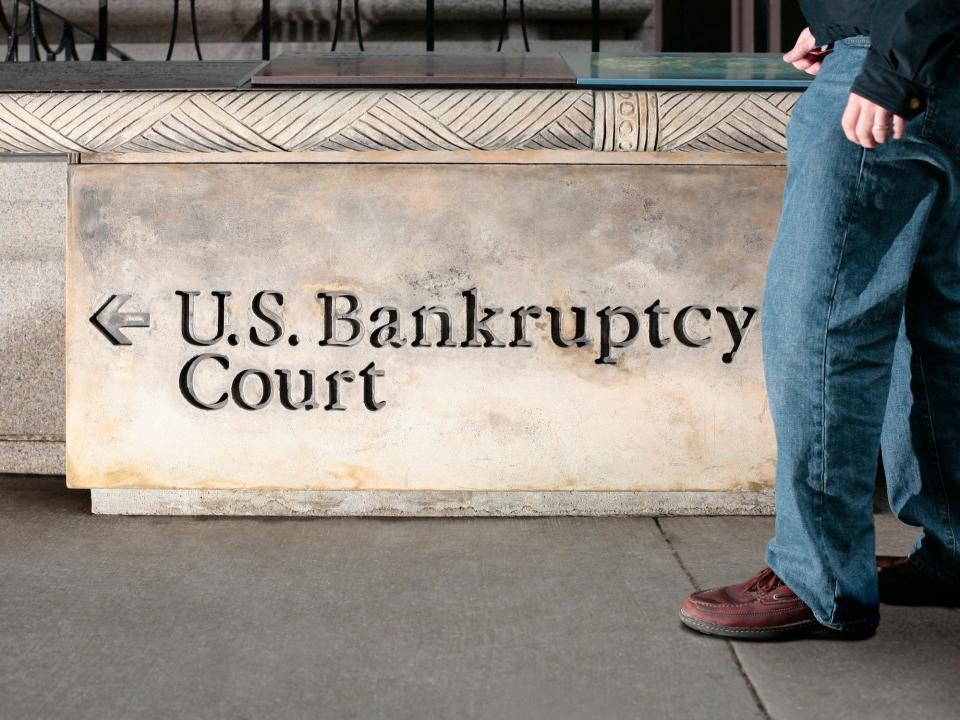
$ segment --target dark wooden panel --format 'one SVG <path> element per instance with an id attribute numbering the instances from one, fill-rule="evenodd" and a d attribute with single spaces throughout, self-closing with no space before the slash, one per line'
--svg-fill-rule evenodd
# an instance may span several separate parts
<path id="1" fill-rule="evenodd" d="M 407 54 L 335 53 L 288 53 L 280 56 L 253 76 L 252 84 L 256 86 L 270 85 L 303 86 L 471 86 L 476 85 L 499 86 L 575 86 L 576 78 L 558 54 L 542 55 L 511 55 L 496 53 L 477 55 L 454 55 L 435 53 Z"/>
<path id="2" fill-rule="evenodd" d="M 208 62 L 188 61 L 154 62 L 148 61 L 118 62 L 42 62 L 0 63 L 0 92 L 121 91 L 234 89 L 246 82 L 261 62 Z"/>

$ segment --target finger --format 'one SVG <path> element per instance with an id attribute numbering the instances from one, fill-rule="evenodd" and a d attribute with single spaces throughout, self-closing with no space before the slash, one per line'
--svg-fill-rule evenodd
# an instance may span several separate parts
<path id="1" fill-rule="evenodd" d="M 783 54 L 783 61 L 791 63 L 795 62 L 807 54 L 803 50 L 799 45 L 795 45 L 794 48 Z"/>
<path id="2" fill-rule="evenodd" d="M 822 56 L 810 53 L 806 55 L 798 61 L 791 63 L 795 68 L 813 75 L 817 74 L 822 64 Z"/>
<path id="3" fill-rule="evenodd" d="M 815 40 L 808 29 L 804 29 L 799 35 L 794 47 L 783 56 L 784 62 L 793 63 L 799 60 L 808 54 L 815 46 Z"/>
<path id="4" fill-rule="evenodd" d="M 903 117 L 896 115 L 893 118 L 893 137 L 896 141 L 902 138 L 905 130 L 905 121 Z"/>
<path id="5" fill-rule="evenodd" d="M 810 48 L 804 47 L 799 42 L 794 47 L 783 56 L 783 60 L 789 63 L 793 63 L 806 56 Z"/>
<path id="6" fill-rule="evenodd" d="M 812 44 L 805 43 L 801 35 L 794 47 L 783 56 L 784 61 L 791 63 L 795 62 L 805 57 L 813 47 Z"/>
<path id="7" fill-rule="evenodd" d="M 882 108 L 877 108 L 874 117 L 872 127 L 872 136 L 877 144 L 882 144 L 886 142 L 892 132 L 892 113 Z"/>
<path id="8" fill-rule="evenodd" d="M 815 49 L 809 53 L 806 57 L 811 64 L 804 71 L 812 75 L 817 75 L 821 68 L 824 60 L 833 50 L 825 50 Z"/>
<path id="9" fill-rule="evenodd" d="M 876 146 L 873 133 L 874 114 L 870 112 L 866 112 L 861 107 L 856 124 L 855 133 L 858 143 L 865 148 L 871 149 Z"/>
<path id="10" fill-rule="evenodd" d="M 859 143 L 856 134 L 856 128 L 859 115 L 859 106 L 855 101 L 851 97 L 842 116 L 841 125 L 847 139 L 854 143 Z"/>

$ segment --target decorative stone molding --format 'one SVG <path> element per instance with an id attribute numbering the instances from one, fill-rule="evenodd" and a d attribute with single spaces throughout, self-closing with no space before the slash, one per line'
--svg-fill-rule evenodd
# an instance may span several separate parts
<path id="1" fill-rule="evenodd" d="M 785 131 L 790 111 L 801 95 L 794 92 L 657 92 L 658 128 L 656 151 L 749 152 L 785 152 L 787 147 Z"/>
<path id="2" fill-rule="evenodd" d="M 593 149 L 601 151 L 652 151 L 656 149 L 658 130 L 657 93 L 629 91 L 602 91 L 595 94 L 594 103 L 594 140 Z"/>
<path id="3" fill-rule="evenodd" d="M 618 151 L 783 152 L 786 148 L 785 125 L 799 92 L 668 92 L 489 89 L 355 90 L 327 90 L 58 93 L 0 94 L 0 153 L 43 154 L 70 152 L 201 152 L 362 150 L 485 150 L 536 149 Z"/>

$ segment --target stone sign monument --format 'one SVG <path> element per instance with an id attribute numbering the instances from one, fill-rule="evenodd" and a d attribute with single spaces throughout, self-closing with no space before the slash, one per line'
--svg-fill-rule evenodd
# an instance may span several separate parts
<path id="1" fill-rule="evenodd" d="M 759 362 L 759 291 L 780 190 L 781 170 L 767 167 L 740 167 L 735 175 L 712 167 L 561 164 L 205 164 L 80 164 L 70 169 L 67 309 L 68 354 L 67 475 L 72 487 L 118 488 L 479 491 L 698 491 L 763 489 L 772 475 L 772 445 Z"/>
<path id="2" fill-rule="evenodd" d="M 94 512 L 298 514 L 560 514 L 762 512 L 771 510 L 775 444 L 766 404 L 760 357 L 760 299 L 784 181 L 785 126 L 803 76 L 757 56 L 626 58 L 597 55 L 551 57 L 333 56 L 278 63 L 47 64 L 39 71 L 0 76 L 0 153 L 69 154 L 65 296 L 66 398 L 62 406 L 58 377 L 38 392 L 0 379 L 15 403 L 37 403 L 66 418 L 65 443 L 50 422 L 34 433 L 25 419 L 0 436 L 0 471 L 42 450 L 51 464 L 64 446 L 67 484 L 91 490 Z M 23 346 L 23 321 L 0 329 Z M 47 292 L 48 315 L 59 317 L 60 299 Z M 32 347 L 16 357 L 40 357 Z"/>

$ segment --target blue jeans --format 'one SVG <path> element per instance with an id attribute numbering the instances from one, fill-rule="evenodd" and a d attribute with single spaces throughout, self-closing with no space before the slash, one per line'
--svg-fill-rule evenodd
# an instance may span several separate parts
<path id="1" fill-rule="evenodd" d="M 922 528 L 911 556 L 918 567 L 948 580 L 960 579 L 958 540 L 960 533 L 960 64 L 955 63 L 947 77 L 932 89 L 924 113 L 909 122 L 903 139 L 866 150 L 846 139 L 840 125 L 850 88 L 870 45 L 865 37 L 838 42 L 813 83 L 795 107 L 788 126 L 788 175 L 779 231 L 767 274 L 762 323 L 765 374 L 778 445 L 776 533 L 767 550 L 767 563 L 811 609 L 822 624 L 842 631 L 872 627 L 879 621 L 872 504 L 878 453 L 882 447 L 892 509 L 902 522 Z"/>

